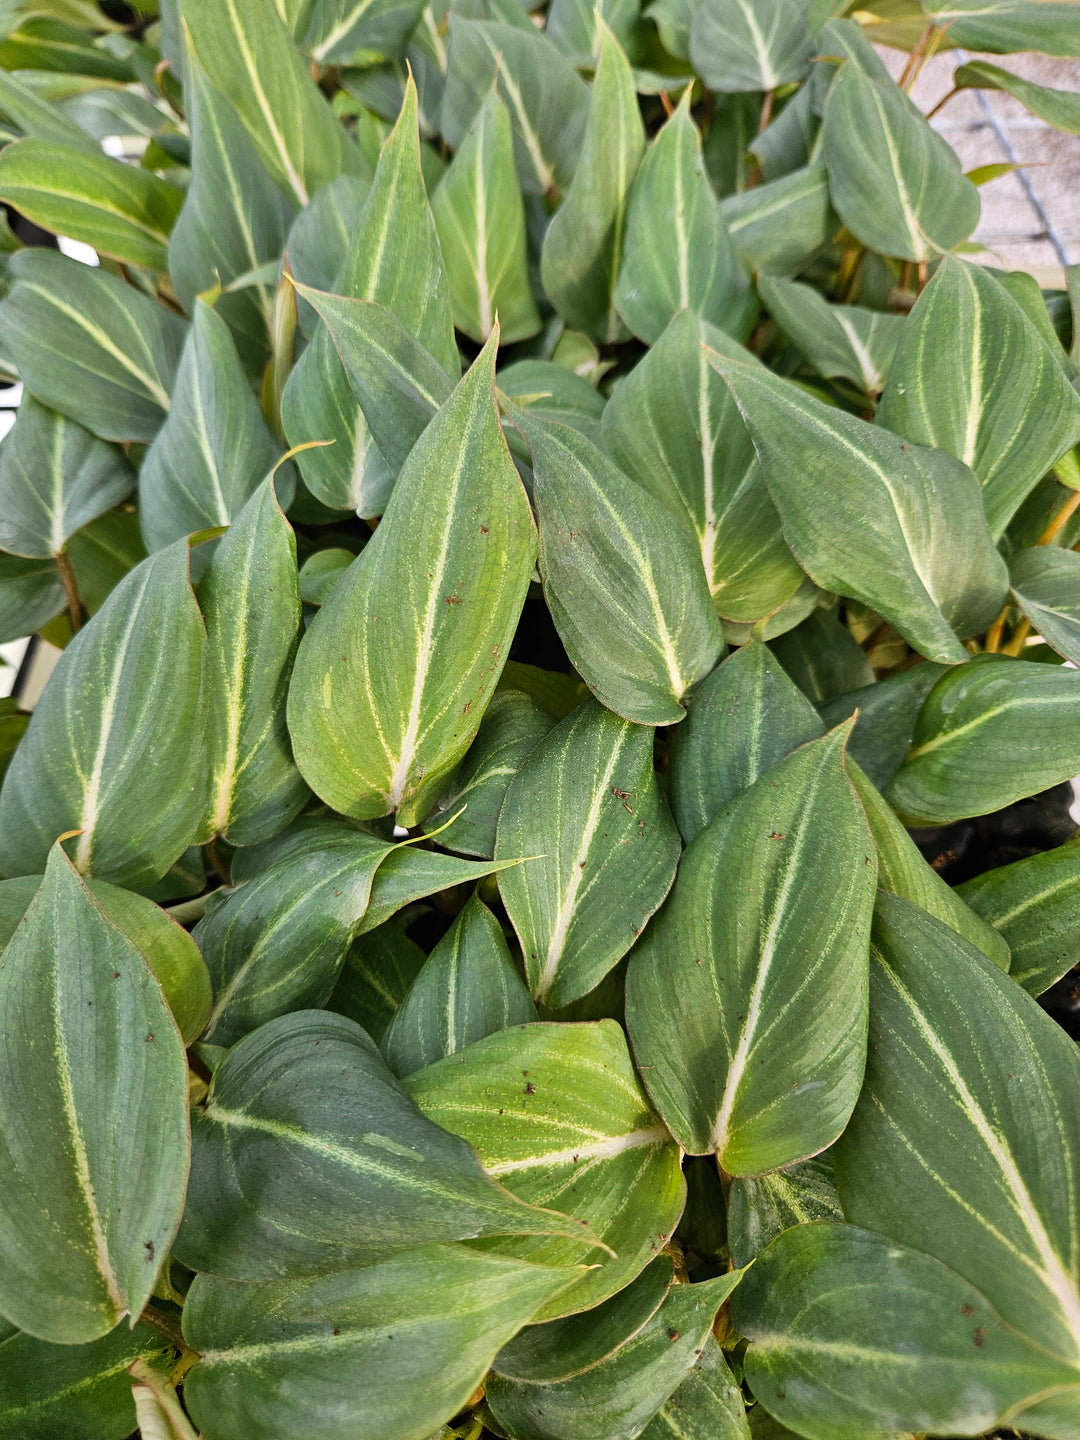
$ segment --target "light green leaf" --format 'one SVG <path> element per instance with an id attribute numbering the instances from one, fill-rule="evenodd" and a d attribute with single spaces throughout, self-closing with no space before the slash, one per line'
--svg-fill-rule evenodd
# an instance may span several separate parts
<path id="1" fill-rule="evenodd" d="M 316 616 L 300 647 L 289 695 L 288 718 L 298 767 L 314 791 L 340 811 L 360 818 L 398 811 L 400 824 L 413 825 L 433 806 L 441 787 L 473 739 L 498 678 L 521 609 L 534 557 L 535 534 L 525 494 L 504 441 L 494 405 L 494 356 L 498 332 L 424 433 L 399 476 L 387 512 L 371 541 Z M 390 617 L 404 613 L 412 620 L 388 648 L 383 633 Z M 434 471 L 447 477 L 434 494 L 429 481 Z"/>
<path id="2" fill-rule="evenodd" d="M 622 255 L 613 301 L 629 330 L 650 345 L 659 339 L 675 314 L 686 309 L 735 336 L 747 334 L 756 310 L 748 280 L 738 261 L 704 167 L 700 134 L 689 113 L 692 87 L 688 86 L 679 107 L 659 132 L 642 161 L 630 193 Z"/>
<path id="3" fill-rule="evenodd" d="M 832 1152 L 827 1152 L 781 1171 L 753 1178 L 735 1178 L 730 1185 L 727 1208 L 727 1237 L 733 1265 L 746 1266 L 779 1235 L 791 1226 L 844 1219 L 835 1182 Z"/>
<path id="4" fill-rule="evenodd" d="M 881 895 L 876 913 L 871 970 L 870 1043 L 864 1092 L 836 1153 L 837 1178 L 845 1213 L 851 1220 L 951 1264 L 999 1310 L 1005 1321 L 1067 1373 L 1057 1383 L 1072 1383 L 1073 1418 L 1080 1412 L 1080 1257 L 1073 1189 L 1080 1162 L 1080 1058 L 1072 1041 L 1019 986 L 943 925 L 902 900 Z"/>
<path id="5" fill-rule="evenodd" d="M 531 698 L 516 689 L 498 689 L 489 704 L 472 745 L 425 825 L 430 831 L 438 831 L 441 845 L 457 852 L 489 858 L 495 854 L 496 828 L 506 791 L 526 756 L 554 725 L 553 717 Z"/>
<path id="6" fill-rule="evenodd" d="M 905 317 L 858 306 L 830 305 L 811 285 L 763 276 L 758 279 L 758 290 L 762 300 L 777 325 L 822 376 L 846 378 L 869 394 L 876 395 L 883 389 L 898 341 L 907 323 Z"/>
<path id="7" fill-rule="evenodd" d="M 404 1001 L 413 982 L 426 962 L 426 954 L 404 932 L 404 916 L 377 927 L 357 938 L 349 949 L 340 978 L 327 1005 L 328 1009 L 347 1016 L 362 1026 L 377 1043 L 381 1041 L 387 1027 Z"/>
<path id="8" fill-rule="evenodd" d="M 249 134 L 263 166 L 287 196 L 303 207 L 318 189 L 343 171 L 364 175 L 365 162 L 336 119 L 328 101 L 313 80 L 272 0 L 182 0 L 182 17 L 192 51 L 214 87 L 227 98 Z"/>
<path id="9" fill-rule="evenodd" d="M 642 1298 L 657 1288 L 651 1269 L 661 1270 L 660 1282 L 670 1275 L 670 1262 L 659 1260 L 635 1282 L 647 1294 L 625 1290 L 585 1318 L 572 1317 L 526 1331 L 496 1356 L 485 1396 L 497 1421 L 521 1440 L 631 1440 L 671 1397 L 693 1367 L 708 1338 L 716 1312 L 741 1279 L 740 1271 L 695 1285 L 669 1284 L 659 1303 L 643 1315 Z M 631 1325 L 615 1326 L 626 1315 Z M 586 1326 L 592 1335 L 581 1335 Z"/>
<path id="10" fill-rule="evenodd" d="M 321 65 L 340 63 L 356 63 L 357 59 L 380 59 L 400 54 L 416 25 L 423 9 L 423 0 L 314 0 L 304 32 L 304 46 Z"/>
<path id="11" fill-rule="evenodd" d="M 885 791 L 891 806 L 915 824 L 946 824 L 958 819 L 991 812 L 1073 777 L 1080 769 L 1080 739 L 1075 726 L 1075 706 L 1080 694 L 1080 675 L 1073 669 L 990 655 L 949 670 L 934 686 L 920 712 L 908 757 Z M 1000 764 L 1003 753 L 1011 757 L 1008 766 Z"/>
<path id="12" fill-rule="evenodd" d="M 169 271 L 179 299 L 190 314 L 197 295 L 219 285 L 227 288 L 233 281 L 279 259 L 294 206 L 279 189 L 263 165 L 255 146 L 229 102 L 211 85 L 203 69 L 188 47 L 186 54 L 190 78 L 185 92 L 191 141 L 191 177 L 185 200 L 169 241 Z M 221 294 L 216 308 L 230 328 L 247 367 L 260 374 L 270 347 L 273 322 L 274 286 L 265 283 Z"/>
<path id="13" fill-rule="evenodd" d="M 981 204 L 976 187 L 963 175 L 959 159 L 946 139 L 934 131 L 906 93 L 898 88 L 853 21 L 829 23 L 821 44 L 848 57 L 835 73 L 825 104 L 823 121 L 824 151 L 833 205 L 847 226 L 862 243 L 881 254 L 926 263 L 966 240 L 978 222 Z"/>
<path id="14" fill-rule="evenodd" d="M 20 131 L 39 140 L 66 145 L 80 145 L 87 153 L 100 154 L 99 148 L 81 127 L 58 105 L 40 95 L 35 88 L 7 70 L 0 72 L 0 112 L 12 120 Z"/>
<path id="15" fill-rule="evenodd" d="M 591 1271 L 539 1311 L 537 1321 L 591 1310 L 630 1284 L 668 1241 L 681 1215 L 685 1196 L 678 1146 L 651 1108 L 635 1074 L 623 1031 L 613 1020 L 594 1023 L 517 1025 L 476 1041 L 461 1052 L 409 1077 L 405 1087 L 427 1117 L 471 1143 L 486 1169 L 524 1202 L 561 1209 L 587 1223 L 602 1243 L 600 1247 L 564 1238 L 519 1238 L 486 1243 L 485 1248 L 546 1264 L 587 1264 Z"/>
<path id="16" fill-rule="evenodd" d="M 961 885 L 953 892 L 1004 937 L 1011 951 L 1010 978 L 1037 997 L 1075 965 L 1080 941 L 1080 845 L 1070 842 L 1012 864 L 986 871 Z"/>
<path id="17" fill-rule="evenodd" d="M 735 798 L 798 746 L 822 736 L 823 726 L 816 712 L 760 639 L 753 639 L 723 661 L 692 694 L 686 720 L 671 737 L 669 763 L 671 805 L 685 844 L 689 845 Z"/>
<path id="18" fill-rule="evenodd" d="M 168 237 L 183 202 L 183 192 L 151 171 L 110 158 L 100 152 L 91 155 L 83 146 L 29 138 L 6 147 L 0 155 L 0 197 L 42 228 L 86 243 L 102 254 L 131 264 L 157 270 L 166 270 Z"/>
<path id="19" fill-rule="evenodd" d="M 1000 607 L 1006 575 L 980 507 L 976 479 L 964 464 L 945 452 L 910 444 L 844 411 L 826 405 L 787 380 L 759 366 L 728 360 L 710 350 L 708 359 L 729 385 L 753 438 L 788 544 L 817 585 L 863 601 L 896 627 L 909 643 L 930 659 L 953 663 L 967 656 L 958 636 L 977 634 L 991 622 Z"/>
<path id="20" fill-rule="evenodd" d="M 14 425 L 0 447 L 0 542 L 7 551 L 33 558 L 50 558 L 62 552 L 73 533 L 125 499 L 135 484 L 135 475 L 121 453 L 73 422 L 39 404 L 30 394 L 21 401 Z"/>
<path id="21" fill-rule="evenodd" d="M 602 21 L 598 21 L 601 37 L 600 57 L 590 102 L 580 158 L 562 204 L 546 230 L 541 255 L 540 274 L 545 293 L 564 322 L 602 342 L 615 342 L 627 336 L 613 303 L 621 259 L 630 191 L 645 149 L 645 135 L 629 62 L 615 37 Z"/>
<path id="22" fill-rule="evenodd" d="M 417 975 L 381 1041 L 380 1048 L 391 1070 L 399 1077 L 409 1076 L 447 1056 L 452 1056 L 487 1035 L 536 1020 L 536 1009 L 514 965 L 501 928 L 492 913 L 475 895 L 470 898 Z M 446 1126 L 461 1134 L 459 1126 Z"/>
<path id="23" fill-rule="evenodd" d="M 313 552 L 300 568 L 298 578 L 300 595 L 304 604 L 318 606 L 324 603 L 340 578 L 355 558 L 355 550 L 336 547 L 327 547 Z"/>
<path id="24" fill-rule="evenodd" d="M 655 779 L 652 729 L 622 720 L 594 701 L 588 701 L 564 719 L 529 752 L 508 788 L 499 821 L 496 857 L 535 856 L 500 876 L 500 893 L 521 944 L 529 987 L 536 1000 L 557 1009 L 589 993 L 628 950 L 671 888 L 680 851 L 678 833 Z"/>
<path id="25" fill-rule="evenodd" d="M 689 37 L 689 55 L 695 70 L 710 88 L 721 92 L 767 91 L 805 78 L 815 47 L 802 13 L 806 5 L 785 0 L 703 0 L 694 7 Z"/>
<path id="26" fill-rule="evenodd" d="M 41 888 L 4 954 L 0 977 L 0 1229 L 0 1306 L 13 1323 L 41 1339 L 72 1345 L 102 1337 L 125 1315 L 138 1316 L 149 1296 L 180 1217 L 188 1155 L 187 1072 L 180 1035 L 138 950 L 109 920 L 58 847 L 52 848 Z"/>
<path id="27" fill-rule="evenodd" d="M 825 246 L 840 227 L 840 221 L 832 207 L 828 174 L 823 164 L 813 164 L 744 192 L 728 195 L 721 203 L 720 210 L 737 253 L 747 267 L 767 274 L 796 275 Z"/>
<path id="28" fill-rule="evenodd" d="M 817 704 L 825 728 L 831 728 L 856 714 L 857 718 L 848 747 L 848 755 L 857 762 L 874 786 L 882 790 L 895 775 L 910 748 L 919 712 L 930 690 L 948 667 L 932 662 L 925 662 L 889 675 L 875 683 L 861 685 Z"/>
<path id="29" fill-rule="evenodd" d="M 866 957 L 877 864 L 863 812 L 842 769 L 846 726 L 820 739 L 807 743 L 766 772 L 698 835 L 683 857 L 671 899 L 631 956 L 627 977 L 627 1018 L 638 1066 L 654 1103 L 684 1149 L 697 1155 L 714 1151 L 728 1174 L 753 1175 L 794 1163 L 821 1151 L 841 1133 L 859 1092 L 865 1053 Z"/>
<path id="30" fill-rule="evenodd" d="M 505 345 L 536 334 L 542 326 L 528 276 L 524 209 L 515 170 L 512 127 L 507 109 L 494 89 L 476 116 L 432 199 L 432 209 L 439 237 L 457 328 L 481 344 L 487 339 L 497 314 Z"/>
<path id="31" fill-rule="evenodd" d="M 1032 113 L 1059 131 L 1080 135 L 1080 98 L 1072 91 L 1045 87 L 984 61 L 975 61 L 962 64 L 954 74 L 954 84 L 958 89 L 972 88 L 1003 91 L 1014 97 Z M 1080 50 L 1080 41 L 1075 48 Z"/>
<path id="32" fill-rule="evenodd" d="M 1051 546 L 1025 549 L 1011 559 L 1009 566 L 1011 587 L 1017 603 L 1036 631 L 1060 654 L 1075 664 L 1080 663 L 1080 553 Z"/>
<path id="33" fill-rule="evenodd" d="M 540 525 L 539 564 L 547 604 L 572 663 L 599 700 L 625 718 L 645 725 L 671 724 L 683 719 L 682 699 L 691 686 L 711 670 L 723 649 L 722 635 L 698 558 L 699 552 L 693 530 L 672 511 L 659 526 L 649 495 L 576 430 L 512 410 L 512 419 L 531 447 L 533 466 L 533 496 Z"/>
<path id="34" fill-rule="evenodd" d="M 787 547 L 748 432 L 732 396 L 706 359 L 704 344 L 723 351 L 733 343 L 713 327 L 689 314 L 675 316 L 657 343 L 619 384 L 605 409 L 601 432 L 601 445 L 631 478 L 678 515 L 687 514 L 696 533 L 716 612 L 729 619 L 752 623 L 774 612 L 794 594 L 805 577 Z"/>
<path id="35" fill-rule="evenodd" d="M 0 644 L 22 638 L 46 624 L 65 609 L 67 602 L 66 594 L 58 568 L 52 559 L 29 559 L 0 552 Z"/>
<path id="36" fill-rule="evenodd" d="M 750 1440 L 744 1397 L 715 1338 L 711 1335 L 706 1338 L 701 1355 L 678 1388 L 641 1433 L 641 1440 L 701 1440 Z"/>
<path id="37" fill-rule="evenodd" d="M 1080 439 L 1080 398 L 1022 308 L 989 274 L 974 264 L 951 258 L 938 267 L 906 324 L 878 414 L 880 423 L 918 445 L 936 446 L 964 461 L 979 478 L 992 534 L 998 539 L 1019 506 L 1050 467 Z"/>
<path id="38" fill-rule="evenodd" d="M 996 54 L 1033 50 L 1056 56 L 1074 57 L 1080 54 L 1080 33 L 1077 28 L 1077 8 L 1074 0 L 921 0 L 922 9 L 938 28 L 947 28 L 949 42 L 954 45 Z"/>
<path id="39" fill-rule="evenodd" d="M 456 151 L 494 85 L 509 111 L 514 131 L 516 161 L 521 188 L 527 194 L 566 193 L 581 153 L 590 93 L 571 63 L 549 39 L 532 27 L 473 20 L 452 11 L 449 22 L 449 60 L 441 121 L 442 133 L 448 144 Z"/>
<path id="40" fill-rule="evenodd" d="M 429 1243 L 497 1234 L 553 1233 L 591 1238 L 585 1223 L 522 1203 L 485 1173 L 470 1146 L 426 1119 L 383 1062 L 368 1034 L 346 1017 L 308 1009 L 277 1018 L 234 1045 L 215 1070 L 205 1108 L 194 1115 L 188 1200 L 174 1252 L 188 1267 L 235 1279 L 260 1280 L 372 1263 L 395 1251 Z M 258 1194 L 257 1208 L 247 1197 Z"/>
<path id="41" fill-rule="evenodd" d="M 139 475 L 140 525 L 148 549 L 153 552 L 195 532 L 230 524 L 280 457 L 283 447 L 270 431 L 245 376 L 227 323 L 201 298 L 196 303 L 176 377 L 171 410 L 144 459 Z M 196 550 L 192 563 L 204 568 L 207 558 Z"/>
<path id="42" fill-rule="evenodd" d="M 198 836 L 206 807 L 206 634 L 187 577 L 187 545 L 179 544 L 142 563 L 123 580 L 100 611 L 69 644 L 58 662 L 0 790 L 0 872 L 9 875 L 40 873 L 59 834 L 80 832 L 69 844 L 78 870 L 134 889 L 155 882 Z"/>
<path id="43" fill-rule="evenodd" d="M 430 1244 L 368 1266 L 299 1280 L 292 1278 L 253 1288 L 207 1276 L 197 1276 L 184 1311 L 185 1338 L 202 1352 L 202 1359 L 185 1380 L 185 1398 L 206 1440 L 294 1440 L 300 1432 L 309 1440 L 340 1440 L 344 1428 L 371 1440 L 410 1440 L 427 1435 L 463 1407 L 481 1381 L 498 1346 L 527 1322 L 538 1306 L 573 1278 L 573 1272 L 529 1265 L 456 1246 Z"/>
<path id="44" fill-rule="evenodd" d="M 216 550 L 198 591 L 208 635 L 210 714 L 210 768 L 208 828 L 234 845 L 256 844 L 285 827 L 301 809 L 309 793 L 293 761 L 285 713 L 288 685 L 301 627 L 295 536 L 277 504 L 273 480 L 268 478 L 245 505 Z"/>
<path id="45" fill-rule="evenodd" d="M 27 248 L 9 258 L 7 272 L 11 286 L 0 306 L 0 319 L 5 347 L 27 388 L 38 400 L 107 440 L 152 441 L 165 416 L 186 329 L 183 320 L 115 276 L 42 248 Z"/>
<path id="46" fill-rule="evenodd" d="M 755 1262 L 733 1307 L 736 1325 L 752 1340 L 746 1356 L 747 1379 L 766 1410 L 811 1440 L 881 1440 L 898 1431 L 955 1435 L 981 1434 L 1000 1423 L 1011 1424 L 1024 1400 L 1069 1381 L 1069 1370 L 1007 1325 L 987 1298 L 954 1271 L 917 1251 L 851 1225 L 819 1224 L 788 1229 Z"/>

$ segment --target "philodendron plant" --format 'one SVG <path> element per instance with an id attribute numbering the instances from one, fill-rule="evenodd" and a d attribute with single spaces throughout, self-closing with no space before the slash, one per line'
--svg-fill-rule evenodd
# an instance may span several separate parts
<path id="1" fill-rule="evenodd" d="M 1013 0 L 549 0 L 155 0 L 9 3 L 0 48 L 1 366 L 24 390 L 0 456 L 0 640 L 38 632 L 63 651 L 30 718 L 7 701 L 0 742 L 0 1435 L 11 1440 L 371 1440 L 909 1440 L 1010 1428 L 1046 1440 L 1080 1437 L 1080 1061 L 1061 996 L 1080 953 L 1080 847 L 1056 792 L 1080 767 L 1080 272 L 1060 291 L 970 259 L 986 170 L 969 175 L 907 94 L 929 56 L 953 53 L 956 88 L 1001 88 L 1056 127 L 1080 134 L 1080 101 L 969 53 L 1080 55 L 1080 5 Z"/>

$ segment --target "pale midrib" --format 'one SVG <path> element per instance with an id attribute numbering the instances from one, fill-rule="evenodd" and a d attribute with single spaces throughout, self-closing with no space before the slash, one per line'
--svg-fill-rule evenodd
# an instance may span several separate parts
<path id="1" fill-rule="evenodd" d="M 226 719 L 226 741 L 224 758 L 217 772 L 217 794 L 211 822 L 217 834 L 224 833 L 232 811 L 239 758 L 240 734 L 243 721 L 244 662 L 247 650 L 248 626 L 248 599 L 253 571 L 250 564 L 242 567 L 242 581 L 230 599 L 236 623 L 236 631 L 232 637 L 231 652 L 225 659 L 224 707 Z M 219 636 L 223 650 L 226 636 Z"/>
<path id="2" fill-rule="evenodd" d="M 123 210 L 101 199 L 88 200 L 86 195 L 58 189 L 54 186 L 26 186 L 12 187 L 12 189 L 25 189 L 35 194 L 47 195 L 50 199 L 64 199 L 84 207 L 92 213 L 101 213 L 114 217 L 163 245 L 168 245 L 168 233 L 155 227 L 128 211 Z M 139 204 L 143 197 L 131 194 L 130 198 Z"/>
<path id="3" fill-rule="evenodd" d="M 82 314 L 63 302 L 56 293 L 29 282 L 24 282 L 30 290 L 43 296 L 47 303 L 51 304 L 88 335 L 124 369 L 143 386 L 147 394 L 166 411 L 170 408 L 170 398 L 167 392 L 145 372 L 140 370 L 119 347 L 115 345 L 107 333 Z"/>
<path id="4" fill-rule="evenodd" d="M 488 250 L 486 192 L 479 153 L 474 171 L 474 192 L 476 231 L 476 274 L 480 327 L 483 337 L 488 337 L 492 327 L 492 300 L 487 275 Z"/>
<path id="5" fill-rule="evenodd" d="M 973 363 L 969 380 L 970 386 L 964 438 L 960 458 L 973 470 L 976 456 L 983 401 L 983 371 L 980 359 L 982 329 L 981 308 L 977 291 L 973 281 L 965 275 L 966 282 L 972 291 L 973 303 L 971 309 L 972 332 L 971 345 Z"/>
<path id="6" fill-rule="evenodd" d="M 62 417 L 57 416 L 54 428 L 54 439 L 51 460 L 52 498 L 50 537 L 50 552 L 55 556 L 61 553 L 65 544 L 64 523 L 64 486 L 63 453 L 66 424 Z"/>
<path id="7" fill-rule="evenodd" d="M 371 6 L 373 0 L 361 0 L 358 4 L 333 28 L 319 45 L 311 52 L 314 59 L 322 63 L 331 50 L 345 37 L 358 20 Z"/>
<path id="8" fill-rule="evenodd" d="M 528 152 L 538 178 L 547 192 L 555 183 L 553 169 L 545 160 L 539 138 L 529 119 L 520 89 L 502 63 L 503 56 L 491 44 L 490 40 L 485 36 L 485 42 L 492 57 L 496 62 L 497 74 L 507 97 L 510 101 L 517 116 L 520 136 Z"/>
<path id="9" fill-rule="evenodd" d="M 237 47 L 243 60 L 255 99 L 271 137 L 283 170 L 302 207 L 309 203 L 310 196 L 302 179 L 296 169 L 275 119 L 271 105 L 259 78 L 259 71 L 247 42 L 242 22 L 236 12 L 234 0 L 224 0 L 228 10 Z"/>
<path id="10" fill-rule="evenodd" d="M 1027 696 L 1021 696 L 1003 702 L 997 706 L 952 729 L 945 730 L 910 751 L 906 763 L 918 757 L 936 750 L 981 727 L 998 716 L 1018 707 L 1027 709 L 1033 706 L 1058 705 L 1062 703 L 1059 697 L 1053 696 L 1042 698 Z"/>
<path id="11" fill-rule="evenodd" d="M 521 1159 L 485 1164 L 487 1173 L 498 1176 L 538 1168 L 546 1168 L 583 1161 L 593 1161 L 611 1158 L 639 1147 L 674 1143 L 666 1129 L 659 1125 L 617 1136 L 613 1136 L 559 1151 L 529 1156 Z"/>
<path id="12" fill-rule="evenodd" d="M 702 347 L 699 362 L 699 392 L 698 396 L 703 470 L 703 494 L 704 528 L 700 541 L 703 564 L 711 592 L 717 584 L 715 573 L 715 554 L 718 537 L 718 526 L 714 515 L 715 499 L 714 447 L 708 401 L 710 366 Z"/>
<path id="13" fill-rule="evenodd" d="M 869 389 L 880 387 L 881 377 L 874 363 L 868 347 L 862 342 L 849 320 L 837 311 L 834 311 L 835 318 L 845 335 L 862 372 L 864 381 Z"/>
<path id="14" fill-rule="evenodd" d="M 749 3 L 739 0 L 739 8 L 743 13 L 757 57 L 761 75 L 762 88 L 766 90 L 774 89 L 779 82 L 773 66 L 767 43 L 753 12 L 753 0 Z"/>

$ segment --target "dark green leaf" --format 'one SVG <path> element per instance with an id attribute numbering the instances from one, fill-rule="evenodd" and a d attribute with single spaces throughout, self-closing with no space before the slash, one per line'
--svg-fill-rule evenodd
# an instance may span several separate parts
<path id="1" fill-rule="evenodd" d="M 29 559 L 0 552 L 0 644 L 20 639 L 30 632 L 35 631 L 63 612 L 67 603 L 66 594 L 58 568 L 52 559 Z"/>
<path id="2" fill-rule="evenodd" d="M 813 164 L 744 192 L 727 196 L 721 205 L 721 211 L 737 253 L 747 266 L 767 274 L 796 275 L 827 244 L 841 224 L 831 202 L 828 175 L 824 164 Z"/>
<path id="3" fill-rule="evenodd" d="M 1020 608 L 1038 633 L 1060 654 L 1075 664 L 1080 663 L 1080 555 L 1073 551 L 1052 546 L 1025 549 L 1011 559 L 1009 566 L 1011 587 Z"/>
<path id="4" fill-rule="evenodd" d="M 641 1433 L 641 1440 L 710 1440 L 750 1440 L 743 1393 L 736 1382 L 722 1351 L 713 1337 L 708 1336 L 701 1355 L 678 1388 Z"/>
<path id="5" fill-rule="evenodd" d="M 829 304 L 812 286 L 762 275 L 757 286 L 762 301 L 781 330 L 822 376 L 845 378 L 871 395 L 877 395 L 884 387 L 896 347 L 907 322 L 904 317 L 858 306 Z"/>
<path id="6" fill-rule="evenodd" d="M 925 662 L 891 675 L 876 683 L 868 683 L 819 703 L 818 709 L 825 726 L 830 728 L 857 714 L 856 722 L 847 751 L 878 789 L 883 789 L 893 777 L 907 755 L 921 707 L 930 690 L 947 668 L 940 664 Z"/>
<path id="7" fill-rule="evenodd" d="M 358 57 L 383 58 L 401 53 L 423 10 L 422 0 L 314 0 L 304 34 L 304 45 L 320 64 L 355 62 Z"/>
<path id="8" fill-rule="evenodd" d="M 780 1234 L 791 1226 L 844 1219 L 836 1186 L 831 1151 L 774 1173 L 754 1178 L 737 1178 L 732 1181 L 728 1195 L 727 1233 L 732 1262 L 736 1267 L 748 1265 Z"/>
<path id="9" fill-rule="evenodd" d="M 327 1004 L 327 1008 L 355 1020 L 378 1043 L 406 997 L 413 982 L 426 962 L 426 954 L 404 932 L 403 917 L 380 925 L 357 938 L 348 951 L 339 980 Z"/>
<path id="10" fill-rule="evenodd" d="M 872 684 L 875 675 L 865 653 L 849 629 L 832 613 L 817 606 L 805 620 L 773 641 L 769 647 L 799 689 L 815 704 L 820 704 L 845 691 Z"/>
<path id="11" fill-rule="evenodd" d="M 519 864 L 519 857 L 496 861 L 475 861 L 405 845 L 394 850 L 380 867 L 373 884 L 370 903 L 356 933 L 363 934 L 379 926 L 409 903 L 457 885 L 473 885 L 488 875 L 501 872 Z"/>
<path id="12" fill-rule="evenodd" d="M 1059 131 L 1080 135 L 1080 100 L 1074 92 L 1045 87 L 982 60 L 962 64 L 954 73 L 954 85 L 958 88 L 971 88 L 1003 91 L 1011 95 L 1031 112 Z M 1075 47 L 1080 50 L 1080 43 Z"/>

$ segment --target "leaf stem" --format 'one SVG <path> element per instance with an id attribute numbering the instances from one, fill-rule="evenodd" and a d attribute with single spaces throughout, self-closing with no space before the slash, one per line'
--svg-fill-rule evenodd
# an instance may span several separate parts
<path id="1" fill-rule="evenodd" d="M 955 86 L 938 101 L 926 115 L 928 121 L 938 114 L 943 107 L 960 92 L 960 87 Z"/>
<path id="2" fill-rule="evenodd" d="M 1080 490 L 1075 490 L 1057 514 L 1050 522 L 1035 544 L 1039 546 L 1050 545 L 1080 507 Z"/>
<path id="3" fill-rule="evenodd" d="M 1014 657 L 1018 657 L 1022 652 L 1032 628 L 1031 623 L 1028 619 L 1022 618 L 1018 624 L 1009 641 L 1002 649 L 1000 653 Z"/>
<path id="4" fill-rule="evenodd" d="M 82 604 L 73 570 L 67 552 L 62 549 L 55 558 L 64 588 L 73 633 L 78 632 L 81 626 Z"/>
<path id="5" fill-rule="evenodd" d="M 760 117 L 758 131 L 759 136 L 765 131 L 771 120 L 775 101 L 776 89 L 774 87 L 767 90 L 764 95 Z"/>
<path id="6" fill-rule="evenodd" d="M 1012 608 L 1010 604 L 1006 604 L 1001 613 L 987 632 L 984 648 L 985 653 L 998 653 L 1004 625 Z"/>
<path id="7" fill-rule="evenodd" d="M 232 885 L 229 863 L 221 853 L 219 845 L 220 836 L 215 836 L 206 843 L 205 849 L 206 854 L 218 876 L 227 887 Z"/>
<path id="8" fill-rule="evenodd" d="M 176 1440 L 201 1440 L 183 1409 L 174 1389 L 166 1379 L 141 1359 L 136 1359 L 129 1367 L 128 1372 L 137 1383 L 133 1387 L 137 1408 L 139 1403 L 138 1391 L 148 1392 L 164 1415 Z"/>

